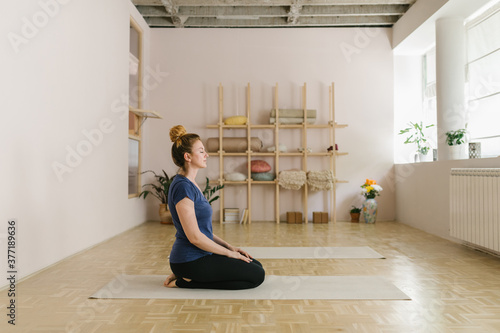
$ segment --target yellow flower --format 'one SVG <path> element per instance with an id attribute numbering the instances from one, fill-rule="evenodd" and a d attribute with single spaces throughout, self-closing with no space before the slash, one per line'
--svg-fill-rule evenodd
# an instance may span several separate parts
<path id="1" fill-rule="evenodd" d="M 371 186 L 367 186 L 366 189 L 368 193 L 372 191 L 374 188 Z"/>

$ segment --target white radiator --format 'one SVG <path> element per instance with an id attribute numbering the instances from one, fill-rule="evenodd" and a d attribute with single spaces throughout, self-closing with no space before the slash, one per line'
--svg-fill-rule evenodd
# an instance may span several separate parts
<path id="1" fill-rule="evenodd" d="M 464 241 L 470 245 L 500 253 L 500 168 L 451 168 L 450 185 L 450 235 Z"/>

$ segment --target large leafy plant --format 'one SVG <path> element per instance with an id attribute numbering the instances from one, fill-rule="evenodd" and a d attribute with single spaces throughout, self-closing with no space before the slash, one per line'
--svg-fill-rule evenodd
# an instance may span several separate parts
<path id="1" fill-rule="evenodd" d="M 216 192 L 224 187 L 224 185 L 218 185 L 214 187 L 211 186 L 209 182 L 209 178 L 207 176 L 206 179 L 206 185 L 204 191 L 203 189 L 203 193 L 205 197 L 211 206 L 211 203 L 219 198 L 219 195 L 216 196 L 212 198 L 212 197 Z"/>
<path id="2" fill-rule="evenodd" d="M 400 130 L 399 135 L 405 134 L 409 134 L 404 143 L 405 144 L 413 144 L 413 143 L 417 145 L 417 152 L 423 155 L 427 155 L 431 147 L 430 146 L 426 137 L 423 130 L 431 127 L 435 125 L 433 124 L 427 125 L 423 125 L 423 122 L 418 123 L 410 122 L 407 128 Z"/>
<path id="3" fill-rule="evenodd" d="M 173 179 L 168 176 L 163 169 L 161 174 L 156 174 L 153 170 L 148 170 L 141 173 L 153 173 L 156 181 L 155 183 L 151 183 L 145 184 L 141 187 L 149 187 L 149 189 L 142 191 L 139 196 L 140 198 L 141 196 L 145 199 L 150 194 L 157 198 L 163 204 L 168 204 L 168 194 L 169 188 L 173 180 Z"/>

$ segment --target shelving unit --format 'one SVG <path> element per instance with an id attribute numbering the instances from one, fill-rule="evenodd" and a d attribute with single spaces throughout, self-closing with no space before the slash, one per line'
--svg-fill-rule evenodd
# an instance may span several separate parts
<path id="1" fill-rule="evenodd" d="M 247 191 L 248 223 L 252 222 L 252 186 L 275 186 L 275 222 L 280 224 L 280 188 L 278 180 L 280 157 L 296 157 L 302 159 L 302 170 L 308 172 L 308 157 L 322 157 L 329 158 L 334 179 L 331 198 L 331 221 L 336 222 L 336 183 L 348 183 L 337 179 L 336 170 L 336 157 L 349 154 L 345 152 L 339 152 L 335 150 L 335 131 L 339 128 L 346 128 L 347 124 L 337 124 L 335 120 L 334 97 L 334 83 L 329 88 L 329 120 L 327 124 L 308 124 L 307 119 L 306 96 L 306 83 L 302 88 L 302 105 L 304 120 L 301 124 L 279 124 L 279 102 L 278 83 L 275 87 L 274 106 L 276 110 L 276 120 L 274 124 L 251 124 L 250 109 L 250 84 L 247 85 L 246 113 L 247 121 L 246 125 L 224 125 L 224 109 L 223 86 L 219 84 L 219 115 L 218 123 L 214 125 L 207 125 L 207 129 L 218 129 L 219 148 L 218 152 L 210 152 L 209 155 L 219 157 L 219 179 L 212 182 L 222 185 L 246 185 Z M 276 179 L 272 181 L 256 181 L 251 178 L 251 157 L 274 157 L 274 167 L 276 174 Z M 225 129 L 246 129 L 247 151 L 239 153 L 226 152 L 222 150 Z M 226 157 L 246 157 L 247 165 L 247 179 L 243 181 L 228 181 L 224 179 L 224 162 Z M 250 150 L 251 132 L 255 129 L 268 129 L 274 131 L 275 152 L 254 152 Z M 307 152 L 307 133 L 308 129 L 327 129 L 330 133 L 329 142 L 334 148 L 329 152 Z M 279 152 L 280 129 L 302 129 L 302 136 L 301 140 L 302 152 Z M 308 223 L 308 186 L 307 181 L 302 190 L 304 223 Z M 224 197 L 224 188 L 220 192 L 220 223 L 223 223 Z"/>

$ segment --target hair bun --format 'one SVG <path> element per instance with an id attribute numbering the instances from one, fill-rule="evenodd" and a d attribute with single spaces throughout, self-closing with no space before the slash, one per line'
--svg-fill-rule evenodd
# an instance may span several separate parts
<path id="1" fill-rule="evenodd" d="M 186 129 L 181 125 L 176 125 L 170 129 L 170 137 L 171 141 L 175 143 L 179 138 L 187 133 Z"/>

